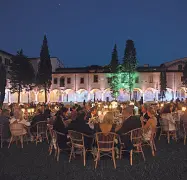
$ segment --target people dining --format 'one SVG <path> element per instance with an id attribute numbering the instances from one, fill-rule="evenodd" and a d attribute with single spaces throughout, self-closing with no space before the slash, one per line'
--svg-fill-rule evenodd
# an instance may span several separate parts
<path id="1" fill-rule="evenodd" d="M 146 124 L 142 123 L 143 125 L 143 129 L 144 131 L 143 136 L 144 140 L 148 141 L 149 140 L 151 139 L 152 133 L 154 133 L 156 131 L 157 123 L 157 118 L 155 117 L 156 113 L 154 108 L 153 107 L 149 107 L 147 110 L 147 114 L 149 117 L 148 122 L 147 120 Z"/>
<path id="2" fill-rule="evenodd" d="M 134 116 L 133 113 L 133 108 L 129 106 L 124 109 L 123 110 L 122 114 L 123 118 L 122 123 L 121 125 L 116 127 L 115 132 L 121 136 L 121 140 L 124 144 L 126 149 L 128 149 L 130 151 L 133 147 L 132 142 L 131 144 L 130 137 L 128 136 L 122 136 L 122 134 L 124 134 L 134 129 L 142 127 L 141 126 L 140 117 L 138 116 Z"/>
<path id="3" fill-rule="evenodd" d="M 104 134 L 108 134 L 110 132 L 115 132 L 115 129 L 116 125 L 114 125 L 114 116 L 113 112 L 106 112 L 106 113 L 103 117 L 102 122 L 98 124 L 95 124 L 95 128 L 94 126 L 95 131 L 99 132 L 103 132 Z"/>
<path id="4" fill-rule="evenodd" d="M 149 117 L 147 113 L 147 108 L 148 108 L 146 104 L 143 104 L 141 108 L 140 119 L 141 117 L 141 122 L 146 123 L 147 120 L 148 122 Z"/>
<path id="5" fill-rule="evenodd" d="M 56 113 L 56 118 L 53 125 L 53 130 L 54 130 L 61 133 L 65 134 L 65 136 L 57 135 L 58 142 L 57 142 L 59 147 L 62 149 L 62 148 L 66 148 L 69 146 L 67 145 L 68 139 L 67 137 L 68 131 L 66 127 L 65 122 L 63 120 L 63 111 L 58 111 L 57 115 Z"/>
<path id="6" fill-rule="evenodd" d="M 17 108 L 14 112 L 13 116 L 11 117 L 9 121 L 11 123 L 9 124 L 18 123 L 25 125 L 23 126 L 30 126 L 30 123 L 24 120 L 23 117 L 23 111 L 22 113 L 21 109 Z M 22 132 L 26 134 L 27 132 L 27 131 L 26 127 L 22 130 L 24 131 Z"/>
<path id="7" fill-rule="evenodd" d="M 166 104 L 161 112 L 161 116 L 162 120 L 167 121 L 168 121 L 169 127 L 169 131 L 175 131 L 176 130 L 175 121 L 173 117 L 171 111 L 172 113 L 173 108 L 174 107 L 169 104 Z"/>
<path id="8" fill-rule="evenodd" d="M 92 137 L 93 133 L 94 135 L 94 130 L 91 129 L 87 123 L 88 122 L 84 120 L 85 116 L 85 112 L 82 110 L 80 110 L 77 115 L 77 116 L 76 120 L 72 121 L 68 126 L 68 130 L 72 130 L 77 132 L 82 133 L 86 135 L 84 138 L 85 147 L 87 148 L 91 148 L 93 138 Z M 88 137 L 87 136 L 90 136 L 90 138 Z"/>

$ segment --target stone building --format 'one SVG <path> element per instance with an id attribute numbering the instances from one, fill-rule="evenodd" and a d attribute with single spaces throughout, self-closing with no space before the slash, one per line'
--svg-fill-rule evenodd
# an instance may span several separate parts
<path id="1" fill-rule="evenodd" d="M 65 68 L 58 58 L 52 56 L 51 61 L 53 69 L 52 79 L 52 83 L 50 91 L 48 94 L 48 102 L 81 102 L 90 100 L 94 100 L 110 101 L 113 99 L 111 95 L 109 84 L 108 72 L 105 67 L 95 66 L 84 67 L 70 68 Z M 160 73 L 164 67 L 166 72 L 167 80 L 167 88 L 165 100 L 169 101 L 177 98 L 182 99 L 186 98 L 186 89 L 182 83 L 182 71 L 187 58 L 183 58 L 175 60 L 156 66 L 150 66 L 147 64 L 143 66 L 138 66 L 137 71 L 138 75 L 135 82 L 135 88 L 133 89 L 132 98 L 138 100 L 143 97 L 144 101 L 152 101 L 159 100 L 160 86 Z M 33 91 L 21 93 L 21 103 L 34 102 L 44 102 L 44 90 L 40 90 L 36 87 Z M 11 94 L 7 88 L 6 92 L 5 103 L 17 102 L 17 93 Z M 129 100 L 129 93 L 126 89 L 121 89 L 118 98 L 119 101 L 125 101 Z M 11 54 L 0 51 L 0 58 L 2 57 L 8 68 L 9 61 L 4 58 L 11 60 Z M 36 72 L 37 72 L 38 63 L 40 59 L 38 58 L 29 58 Z"/>

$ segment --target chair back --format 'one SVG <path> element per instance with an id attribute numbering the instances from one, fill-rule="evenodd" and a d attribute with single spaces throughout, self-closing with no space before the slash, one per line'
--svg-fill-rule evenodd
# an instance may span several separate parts
<path id="1" fill-rule="evenodd" d="M 131 130 L 130 133 L 130 139 L 132 143 L 134 146 L 138 145 L 142 143 L 143 135 L 143 129 L 141 128 L 136 128 L 138 129 Z"/>
<path id="2" fill-rule="evenodd" d="M 58 141 L 59 143 L 60 137 L 65 136 L 66 136 L 66 135 L 60 132 L 53 130 L 52 129 L 53 139 L 53 143 L 54 143 L 57 145 L 55 146 L 59 148 Z"/>
<path id="3" fill-rule="evenodd" d="M 25 132 L 24 125 L 20 123 L 13 123 L 9 125 L 11 134 L 13 135 L 11 136 L 19 136 L 24 135 L 26 131 Z"/>
<path id="4" fill-rule="evenodd" d="M 184 133 L 187 134 L 187 122 L 184 122 L 183 120 L 183 125 Z"/>
<path id="5" fill-rule="evenodd" d="M 82 133 L 71 130 L 68 130 L 68 134 L 70 138 L 72 146 L 79 148 L 84 147 L 84 135 Z"/>
<path id="6" fill-rule="evenodd" d="M 36 124 L 37 130 L 37 134 L 45 134 L 47 129 L 47 122 L 45 121 L 41 121 L 37 123 Z"/>
<path id="7" fill-rule="evenodd" d="M 0 124 L 0 137 L 4 136 L 3 135 L 3 124 Z"/>
<path id="8" fill-rule="evenodd" d="M 53 134 L 53 125 L 47 124 L 47 129 L 49 130 L 49 134 L 52 140 Z"/>
<path id="9" fill-rule="evenodd" d="M 98 148 L 98 150 L 105 151 L 111 151 L 114 147 L 115 139 L 117 138 L 117 134 L 110 132 L 106 134 L 101 132 L 97 133 L 96 134 L 96 140 Z"/>
<path id="10" fill-rule="evenodd" d="M 161 120 L 158 122 L 160 122 L 161 130 L 167 132 L 169 131 L 169 122 L 167 118 L 163 117 L 159 119 Z"/>

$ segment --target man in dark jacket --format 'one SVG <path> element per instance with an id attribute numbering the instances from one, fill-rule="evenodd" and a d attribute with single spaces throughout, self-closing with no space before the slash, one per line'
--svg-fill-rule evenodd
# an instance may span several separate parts
<path id="1" fill-rule="evenodd" d="M 140 117 L 138 116 L 134 116 L 133 113 L 133 109 L 132 107 L 128 107 L 123 110 L 123 122 L 121 126 L 117 127 L 116 128 L 116 133 L 120 135 L 121 137 L 121 140 L 124 144 L 126 148 L 126 149 L 130 151 L 133 147 L 132 142 L 131 144 L 130 137 L 128 136 L 122 136 L 121 135 L 126 133 L 132 130 L 137 128 L 141 128 L 141 124 Z"/>

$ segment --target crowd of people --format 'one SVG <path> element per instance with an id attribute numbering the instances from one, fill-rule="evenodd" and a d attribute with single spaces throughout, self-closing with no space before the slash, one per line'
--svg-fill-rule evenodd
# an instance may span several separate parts
<path id="1" fill-rule="evenodd" d="M 150 104 L 134 105 L 127 103 L 120 104 L 115 110 L 113 109 L 103 108 L 102 103 L 98 104 L 96 103 L 93 105 L 88 103 L 80 105 L 76 104 L 70 106 L 70 105 L 65 106 L 64 104 L 46 105 L 38 105 L 34 107 L 36 111 L 32 114 L 29 114 L 26 107 L 23 112 L 24 107 L 16 104 L 10 106 L 0 110 L 0 125 L 3 125 L 3 131 L 1 135 L 4 142 L 9 142 L 10 136 L 11 135 L 9 126 L 13 123 L 22 123 L 25 127 L 25 131 L 28 131 L 27 127 L 30 127 L 31 139 L 32 141 L 32 134 L 36 132 L 36 128 L 35 124 L 41 121 L 46 121 L 47 123 L 52 125 L 54 130 L 67 135 L 58 138 L 58 144 L 60 148 L 67 148 L 70 140 L 68 136 L 68 130 L 71 130 L 85 134 L 84 141 L 86 148 L 93 148 L 97 145 L 93 143 L 94 134 L 98 132 L 102 132 L 105 134 L 112 132 L 118 134 L 119 136 L 137 128 L 143 128 L 143 140 L 148 141 L 151 137 L 152 133 L 157 131 L 157 136 L 159 136 L 159 132 L 156 128 L 160 126 L 160 119 L 167 119 L 169 126 L 170 131 L 181 129 L 181 122 L 187 122 L 187 109 L 182 111 L 182 106 L 186 106 L 177 101 L 176 103 L 170 102 L 172 103 L 158 104 L 160 103 Z M 129 150 L 133 149 L 133 145 L 129 138 L 125 137 L 120 140 L 125 144 L 125 147 Z M 120 144 L 117 138 L 116 143 L 116 149 L 119 149 Z M 181 138 L 181 134 L 178 132 L 178 138 Z M 115 119 L 121 120 L 117 123 L 116 123 Z M 115 152 L 118 158 L 118 151 Z M 99 121 L 94 121 L 94 119 L 99 119 Z M 136 111 L 138 107 L 138 113 L 134 110 L 136 109 Z"/>

